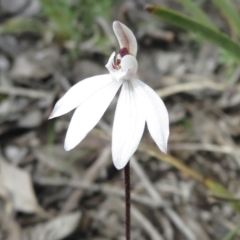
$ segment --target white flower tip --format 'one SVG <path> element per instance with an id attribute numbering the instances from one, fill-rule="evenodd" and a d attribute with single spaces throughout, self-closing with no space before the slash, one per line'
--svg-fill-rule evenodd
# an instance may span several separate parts
<path id="1" fill-rule="evenodd" d="M 120 170 L 124 168 L 130 160 L 131 155 L 130 157 L 125 155 L 125 154 L 121 152 L 120 154 L 116 155 L 116 153 L 114 153 L 114 149 L 112 147 L 112 155 L 113 163 L 116 169 Z"/>
<path id="2" fill-rule="evenodd" d="M 55 105 L 55 106 L 50 115 L 49 118 L 50 119 L 58 117 L 64 114 L 65 112 L 62 111 L 61 107 L 62 103 L 61 105 L 61 99 L 59 100 L 58 101 Z"/>
<path id="3" fill-rule="evenodd" d="M 68 131 L 65 138 L 64 147 L 65 151 L 69 151 L 76 147 L 78 145 L 79 141 L 76 141 L 75 136 L 77 135 L 73 136 L 69 136 L 69 129 L 68 127 Z"/>
<path id="4" fill-rule="evenodd" d="M 129 53 L 133 55 L 134 56 L 136 56 L 137 52 L 137 42 L 135 37 L 131 30 L 126 26 L 119 21 L 114 21 L 113 24 L 113 29 L 118 40 L 120 47 L 120 48 L 124 48 L 124 47 L 128 49 Z"/>
<path id="5" fill-rule="evenodd" d="M 159 142 L 161 143 L 156 142 L 156 143 L 158 147 L 163 153 L 167 154 L 168 152 L 168 144 L 167 146 L 168 142 L 168 136 L 166 133 L 166 137 L 164 141 L 163 139 L 164 142 Z"/>
<path id="6" fill-rule="evenodd" d="M 117 20 L 113 22 L 113 27 L 114 31 L 118 31 L 120 28 L 123 32 L 124 28 L 129 28 L 125 26 L 127 25 L 125 25 L 119 21 L 118 22 Z"/>
<path id="7" fill-rule="evenodd" d="M 119 25 L 123 25 L 121 22 L 116 20 L 116 21 L 113 22 L 113 28 L 119 27 L 117 26 Z"/>
<path id="8" fill-rule="evenodd" d="M 113 66 L 114 62 L 115 52 L 113 52 L 110 57 L 106 65 L 104 66 L 110 71 L 108 72 L 112 72 L 114 70 Z"/>
<path id="9" fill-rule="evenodd" d="M 54 117 L 52 113 L 51 113 L 49 117 L 48 116 L 48 120 L 55 118 Z"/>
<path id="10" fill-rule="evenodd" d="M 48 120 L 52 119 L 56 117 L 56 112 L 57 111 L 53 110 L 50 115 L 48 119 Z"/>
<path id="11" fill-rule="evenodd" d="M 167 144 L 165 144 L 159 147 L 162 152 L 166 154 L 167 154 L 168 149 L 167 148 Z"/>
<path id="12" fill-rule="evenodd" d="M 69 151 L 71 150 L 76 146 L 72 146 L 72 144 L 70 144 L 70 143 L 65 141 L 64 146 L 65 151 Z"/>
<path id="13" fill-rule="evenodd" d="M 118 170 L 120 170 L 124 168 L 120 166 L 119 166 L 114 164 L 115 168 Z"/>
<path id="14" fill-rule="evenodd" d="M 121 161 L 115 161 L 113 162 L 115 167 L 116 167 L 117 170 L 120 170 L 124 168 L 128 162 L 128 161 L 125 163 L 124 163 Z"/>

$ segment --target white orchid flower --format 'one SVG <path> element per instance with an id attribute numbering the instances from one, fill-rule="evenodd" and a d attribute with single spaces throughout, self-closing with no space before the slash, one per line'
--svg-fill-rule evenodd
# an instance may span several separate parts
<path id="1" fill-rule="evenodd" d="M 112 151 L 113 163 L 117 169 L 123 169 L 136 150 L 142 137 L 146 121 L 150 133 L 160 150 L 166 153 L 169 133 L 169 120 L 167 110 L 163 102 L 157 94 L 147 85 L 135 77 L 138 67 L 138 63 L 136 59 L 137 49 L 137 41 L 131 30 L 119 21 L 113 22 L 113 29 L 117 37 L 120 47 L 119 52 L 115 60 L 115 51 L 110 57 L 106 66 L 110 74 L 100 75 L 88 78 L 78 83 L 69 89 L 67 93 L 57 102 L 49 118 L 54 118 L 64 114 L 76 108 L 68 129 L 65 140 L 65 150 L 68 151 L 72 149 L 82 141 L 88 133 L 98 122 L 101 118 L 119 89 L 121 90 L 115 114 L 113 127 L 112 140 Z"/>

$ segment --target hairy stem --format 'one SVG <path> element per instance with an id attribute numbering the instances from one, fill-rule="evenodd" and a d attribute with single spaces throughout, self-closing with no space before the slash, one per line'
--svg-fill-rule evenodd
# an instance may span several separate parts
<path id="1" fill-rule="evenodd" d="M 131 195 L 130 180 L 130 165 L 128 161 L 128 164 L 124 167 L 125 183 L 125 195 L 126 213 L 126 240 L 130 240 L 131 226 L 131 212 L 130 214 L 131 206 L 131 198 L 130 193 Z"/>

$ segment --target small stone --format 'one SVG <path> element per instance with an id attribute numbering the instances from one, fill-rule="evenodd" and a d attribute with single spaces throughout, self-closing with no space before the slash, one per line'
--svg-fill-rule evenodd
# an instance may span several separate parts
<path id="1" fill-rule="evenodd" d="M 41 79 L 46 77 L 54 73 L 59 61 L 59 53 L 57 49 L 53 48 L 46 48 L 48 49 L 43 49 L 36 52 L 29 52 L 25 54 L 22 54 L 16 57 L 11 74 L 12 77 L 17 79 L 21 78 L 26 79 Z"/>
<path id="2" fill-rule="evenodd" d="M 156 61 L 157 59 L 157 66 L 161 73 L 165 74 L 171 72 L 173 70 L 175 70 L 181 60 L 181 54 L 172 52 L 165 52 L 161 51 L 158 55 L 157 53 Z"/>
<path id="3" fill-rule="evenodd" d="M 10 65 L 10 63 L 6 57 L 2 55 L 0 55 L 0 70 L 5 70 L 9 69 Z"/>
<path id="4" fill-rule="evenodd" d="M 1 5 L 1 11 L 5 12 L 6 13 L 15 13 L 21 10 L 22 10 L 27 3 L 27 0 L 1 0 L 0 7 Z"/>
<path id="5" fill-rule="evenodd" d="M 17 165 L 24 159 L 28 151 L 27 148 L 21 148 L 17 146 L 13 145 L 8 145 L 5 149 L 5 154 L 9 161 L 10 160 L 13 164 Z"/>
<path id="6" fill-rule="evenodd" d="M 31 128 L 36 127 L 40 125 L 42 121 L 42 116 L 40 111 L 38 110 L 34 110 L 36 111 L 31 111 L 21 118 L 21 119 L 18 124 L 19 126 L 24 127 Z"/>

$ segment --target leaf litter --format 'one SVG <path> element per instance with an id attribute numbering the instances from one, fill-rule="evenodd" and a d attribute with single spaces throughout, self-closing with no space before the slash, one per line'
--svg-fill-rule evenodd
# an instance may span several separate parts
<path id="1" fill-rule="evenodd" d="M 51 122 L 47 120 L 54 104 L 70 86 L 82 79 L 97 74 L 106 73 L 104 66 L 106 57 L 115 46 L 109 22 L 98 16 L 94 27 L 97 33 L 77 46 L 80 56 L 74 57 L 71 48 L 77 43 L 68 42 L 61 44 L 55 42 L 51 32 L 40 34 L 29 32 L 0 35 L 0 142 L 1 146 L 0 177 L 0 239 L 21 240 L 124 239 L 124 204 L 122 175 L 112 165 L 109 144 L 109 131 L 115 110 L 115 99 L 103 119 L 84 141 L 74 151 L 64 153 L 63 144 L 71 113 Z M 146 130 L 142 141 L 148 149 L 141 146 L 135 155 L 136 162 L 132 162 L 132 239 L 197 240 L 220 240 L 238 225 L 239 219 L 237 211 L 240 197 L 239 178 L 239 168 L 240 120 L 239 107 L 240 101 L 239 68 L 234 68 L 230 77 L 228 64 L 219 62 L 219 50 L 209 43 L 196 42 L 188 35 L 164 23 L 158 23 L 149 15 L 143 11 L 144 1 L 131 0 L 112 7 L 111 11 L 122 21 L 135 29 L 139 44 L 139 77 L 156 90 L 166 103 L 170 114 L 171 128 L 168 156 L 155 151 L 153 142 Z M 11 0 L 11 5 L 5 0 L 5 10 L 1 11 L 0 16 L 7 20 L 11 11 L 18 15 L 19 1 Z M 223 31 L 227 31 L 225 22 L 217 16 L 210 3 L 207 10 L 218 23 Z M 178 0 L 163 0 L 155 2 L 181 11 Z M 28 5 L 29 15 L 37 15 Z"/>

